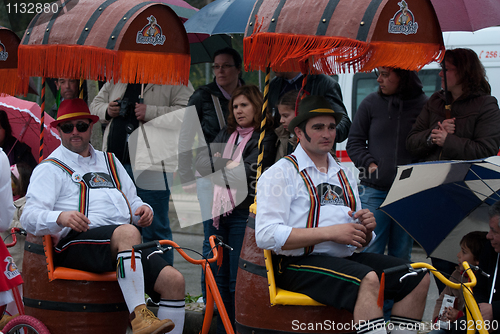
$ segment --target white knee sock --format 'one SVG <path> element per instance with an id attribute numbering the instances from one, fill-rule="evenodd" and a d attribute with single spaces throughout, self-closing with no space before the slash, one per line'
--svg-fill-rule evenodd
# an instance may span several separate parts
<path id="1" fill-rule="evenodd" d="M 392 316 L 391 314 L 390 325 L 389 325 L 391 333 L 398 334 L 416 334 L 420 329 L 421 325 L 421 321 L 419 320 L 398 316 Z"/>
<path id="2" fill-rule="evenodd" d="M 175 328 L 168 334 L 182 334 L 184 325 L 185 317 L 185 300 L 169 300 L 161 299 L 160 302 L 158 312 L 158 318 L 162 320 L 165 319 L 170 319 L 175 323 Z"/>
<path id="3" fill-rule="evenodd" d="M 139 252 L 135 252 L 135 260 L 136 270 L 134 271 L 131 267 L 131 250 L 118 253 L 117 258 L 117 272 L 118 282 L 130 313 L 132 313 L 137 305 L 145 304 L 144 287 L 144 278 L 143 269 L 141 261 L 141 255 Z"/>
<path id="4" fill-rule="evenodd" d="M 357 334 L 387 334 L 384 318 L 380 316 L 380 318 L 373 319 L 365 321 L 359 321 L 358 325 L 357 326 Z"/>

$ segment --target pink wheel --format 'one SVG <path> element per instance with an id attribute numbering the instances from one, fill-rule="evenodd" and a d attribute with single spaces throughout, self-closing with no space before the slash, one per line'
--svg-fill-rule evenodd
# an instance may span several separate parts
<path id="1" fill-rule="evenodd" d="M 5 326 L 2 331 L 4 334 L 8 334 L 21 333 L 21 329 L 24 328 L 24 333 L 27 334 L 50 334 L 50 333 L 45 325 L 37 319 L 31 316 L 25 315 L 21 315 L 8 322 Z"/>

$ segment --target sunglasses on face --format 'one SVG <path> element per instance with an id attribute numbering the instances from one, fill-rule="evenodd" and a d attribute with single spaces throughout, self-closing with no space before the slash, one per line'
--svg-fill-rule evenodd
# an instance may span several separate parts
<path id="1" fill-rule="evenodd" d="M 90 123 L 81 122 L 77 122 L 76 125 L 75 125 L 72 123 L 68 123 L 60 124 L 59 126 L 62 132 L 66 134 L 73 132 L 74 127 L 76 126 L 77 131 L 81 133 L 82 133 L 86 132 L 89 128 L 90 127 Z"/>

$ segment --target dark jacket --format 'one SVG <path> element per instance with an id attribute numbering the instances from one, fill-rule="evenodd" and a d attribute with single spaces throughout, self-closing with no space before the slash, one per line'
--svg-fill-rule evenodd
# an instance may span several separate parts
<path id="1" fill-rule="evenodd" d="M 242 158 L 244 162 L 247 186 L 248 186 L 248 194 L 241 204 L 237 205 L 235 209 L 248 209 L 254 200 L 255 193 L 258 150 L 258 143 L 260 135 L 260 131 L 254 131 L 251 138 L 247 143 L 242 153 Z M 212 155 L 208 155 L 208 149 L 203 150 L 197 157 L 196 162 L 196 168 L 202 176 L 206 176 L 222 169 L 226 166 L 228 159 L 213 157 L 213 154 L 218 153 L 223 154 L 225 145 L 228 141 L 231 135 L 227 131 L 225 126 L 218 134 L 212 143 Z M 275 133 L 268 128 L 261 144 L 264 146 L 264 155 L 262 163 L 262 172 L 273 164 L 276 154 L 275 145 L 277 138 Z M 226 170 L 225 173 L 229 184 L 237 183 L 238 176 L 233 173 L 233 170 Z M 224 180 L 213 180 L 215 184 L 224 185 Z"/>
<path id="2" fill-rule="evenodd" d="M 8 155 L 10 166 L 18 163 L 23 162 L 27 164 L 32 168 L 33 168 L 37 165 L 37 161 L 34 157 L 30 146 L 23 142 L 19 141 L 16 142 L 16 137 L 9 137 L 11 138 L 6 138 L 3 147 L 4 152 Z"/>
<path id="3" fill-rule="evenodd" d="M 498 253 L 496 253 L 489 240 L 484 244 L 479 260 L 479 267 L 485 272 L 491 276 L 488 278 L 480 274 L 476 273 L 477 283 L 473 289 L 475 300 L 476 298 L 477 303 L 488 303 L 491 291 Z M 496 291 L 493 295 L 492 301 L 493 313 L 493 319 L 500 320 L 500 272 L 497 272 L 495 287 Z"/>
<path id="4" fill-rule="evenodd" d="M 437 127 L 437 123 L 445 120 L 445 98 L 444 91 L 440 91 L 433 94 L 417 119 L 407 139 L 407 149 L 417 158 L 421 161 L 450 160 L 464 160 L 479 159 L 495 155 L 499 152 L 500 140 L 500 133 L 499 129 L 500 119 L 500 111 L 496 98 L 489 95 L 475 95 L 459 98 L 451 104 L 451 117 L 455 117 L 455 133 L 447 135 L 443 148 L 427 141 L 432 130 Z"/>
<path id="5" fill-rule="evenodd" d="M 347 113 L 345 105 L 343 104 L 341 88 L 337 81 L 331 77 L 323 74 L 317 75 L 308 75 L 305 90 L 312 95 L 317 95 L 325 97 L 330 103 L 334 111 L 343 114 L 342 120 L 337 125 L 336 138 L 335 142 L 339 143 L 347 139 L 351 123 Z M 268 99 L 269 110 L 274 113 L 276 126 L 280 124 L 279 119 L 279 114 L 276 106 L 279 100 L 282 88 L 286 81 L 287 80 L 276 76 L 270 83 Z"/>
<path id="6" fill-rule="evenodd" d="M 397 166 L 412 163 L 414 159 L 406 148 L 406 138 L 428 98 L 422 90 L 422 83 L 414 72 L 411 77 L 413 79 L 411 87 L 412 94 L 403 99 L 398 95 L 384 95 L 380 93 L 371 93 L 361 103 L 357 111 L 351 127 L 346 148 L 348 155 L 360 171 L 359 177 L 362 184 L 381 190 L 387 191 L 391 186 L 397 171 Z M 367 169 L 371 163 L 377 164 L 378 168 L 376 172 L 369 174 Z"/>
<path id="7" fill-rule="evenodd" d="M 226 121 L 229 113 L 228 103 L 230 102 L 226 99 L 214 80 L 213 82 L 200 87 L 193 93 L 188 102 L 188 106 L 195 106 L 200 125 L 207 144 L 212 142 L 221 130 L 217 116 L 216 110 L 213 102 L 212 95 L 216 96 L 219 101 Z M 188 112 L 186 112 L 179 138 L 179 167 L 178 172 L 182 183 L 187 183 L 195 180 L 192 160 L 193 155 L 192 146 L 195 134 L 200 131 L 194 127 L 199 122 L 192 122 L 193 115 Z M 240 79 L 241 83 L 244 84 L 242 80 Z"/>

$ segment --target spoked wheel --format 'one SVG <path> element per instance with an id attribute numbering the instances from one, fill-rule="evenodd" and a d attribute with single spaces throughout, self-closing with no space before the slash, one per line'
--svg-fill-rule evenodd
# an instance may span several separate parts
<path id="1" fill-rule="evenodd" d="M 42 322 L 35 318 L 31 316 L 25 315 L 20 315 L 7 323 L 3 329 L 1 333 L 8 334 L 22 333 L 27 334 L 51 334 L 46 327 Z"/>

